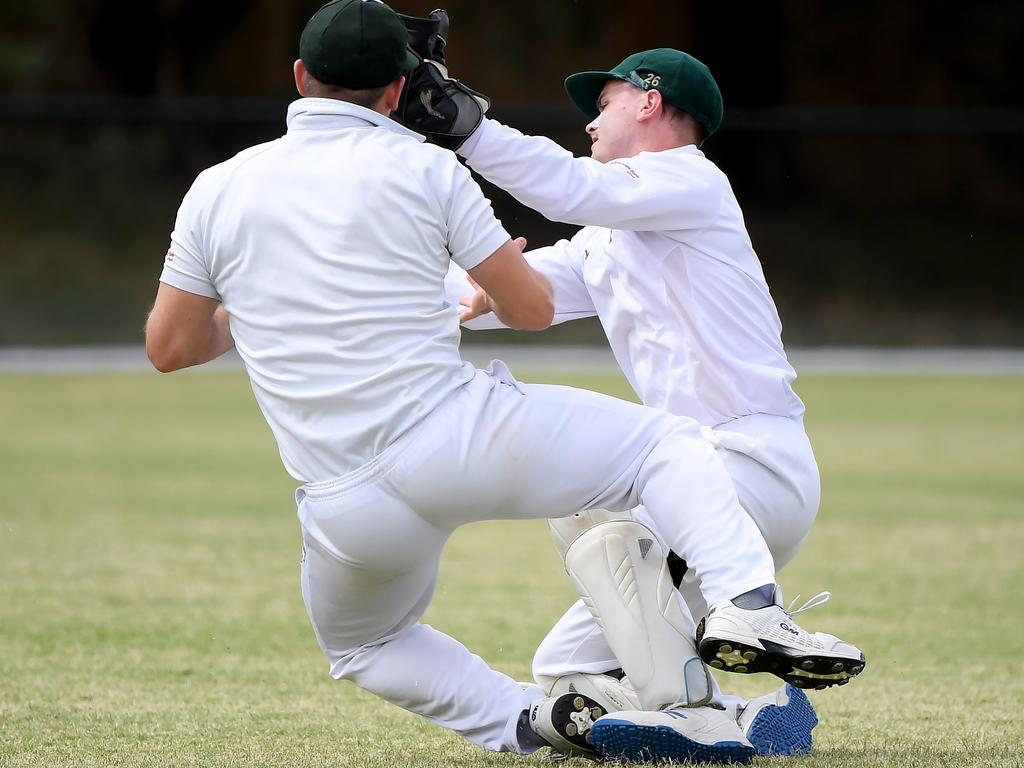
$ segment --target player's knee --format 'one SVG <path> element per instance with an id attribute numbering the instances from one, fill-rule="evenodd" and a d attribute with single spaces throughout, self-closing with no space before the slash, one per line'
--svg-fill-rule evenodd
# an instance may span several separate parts
<path id="1" fill-rule="evenodd" d="M 634 519 L 631 512 L 614 513 L 603 509 L 584 510 L 562 518 L 548 520 L 549 531 L 556 548 L 563 560 L 569 547 L 584 533 L 598 524 L 618 520 L 628 521 Z"/>
<path id="2" fill-rule="evenodd" d="M 564 672 L 565 662 L 564 653 L 560 653 L 560 646 L 552 640 L 552 636 L 548 635 L 540 644 L 534 654 L 532 662 L 532 673 L 534 682 L 548 695 L 554 683 Z"/>

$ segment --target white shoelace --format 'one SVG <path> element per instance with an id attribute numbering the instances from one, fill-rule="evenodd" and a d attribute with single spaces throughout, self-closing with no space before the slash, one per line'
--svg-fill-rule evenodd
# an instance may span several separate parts
<path id="1" fill-rule="evenodd" d="M 792 616 L 811 609 L 828 602 L 831 598 L 831 592 L 827 591 L 823 591 L 808 600 L 801 606 L 795 609 L 794 608 L 801 595 L 797 594 L 795 598 L 790 603 L 788 607 L 784 609 L 787 615 Z"/>

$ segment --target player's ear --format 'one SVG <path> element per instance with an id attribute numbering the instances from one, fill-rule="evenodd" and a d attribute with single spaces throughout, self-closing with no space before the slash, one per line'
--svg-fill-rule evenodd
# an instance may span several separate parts
<path id="1" fill-rule="evenodd" d="M 296 88 L 300 96 L 306 97 L 306 80 L 308 72 L 304 63 L 301 58 L 295 60 L 293 67 L 293 73 Z"/>
<path id="2" fill-rule="evenodd" d="M 643 98 L 638 105 L 637 116 L 638 121 L 645 121 L 664 113 L 665 106 L 661 93 L 654 89 L 643 91 Z"/>
<path id="3" fill-rule="evenodd" d="M 403 75 L 398 78 L 387 86 L 383 98 L 383 105 L 386 110 L 385 114 L 389 115 L 395 111 L 398 107 L 401 99 L 401 95 L 406 82 L 406 77 Z"/>

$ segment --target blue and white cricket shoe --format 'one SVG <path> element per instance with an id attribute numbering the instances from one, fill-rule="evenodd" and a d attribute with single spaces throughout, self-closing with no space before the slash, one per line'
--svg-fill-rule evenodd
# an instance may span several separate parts
<path id="1" fill-rule="evenodd" d="M 738 716 L 738 725 L 759 756 L 789 756 L 809 753 L 812 747 L 812 731 L 818 722 L 814 709 L 803 691 L 787 683 L 775 691 L 750 701 Z"/>
<path id="2" fill-rule="evenodd" d="M 749 764 L 755 755 L 755 749 L 744 735 L 736 721 L 726 710 L 706 706 L 648 712 L 640 711 L 623 711 L 611 713 L 598 719 L 591 728 L 591 737 L 594 747 L 607 758 L 638 762 L 672 762 Z"/>

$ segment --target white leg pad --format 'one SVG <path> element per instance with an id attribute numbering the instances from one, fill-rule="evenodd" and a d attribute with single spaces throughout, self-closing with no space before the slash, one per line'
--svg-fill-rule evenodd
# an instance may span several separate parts
<path id="1" fill-rule="evenodd" d="M 597 511 L 552 522 L 552 534 L 561 550 L 559 539 L 570 542 L 564 553 L 566 568 L 580 595 L 604 633 L 609 646 L 619 661 L 639 699 L 642 709 L 655 710 L 673 706 L 701 706 L 711 699 L 710 677 L 696 650 L 693 621 L 682 610 L 680 596 L 671 581 L 666 561 L 667 553 L 647 527 L 633 520 L 609 519 L 623 516 Z M 583 529 L 574 539 L 570 524 Z M 604 520 L 592 524 L 595 516 Z"/>
<path id="2" fill-rule="evenodd" d="M 549 531 L 560 557 L 564 561 L 570 545 L 586 531 L 600 523 L 616 521 L 630 521 L 635 520 L 631 512 L 615 513 L 602 509 L 593 509 L 575 513 L 566 517 L 548 520 Z"/>

